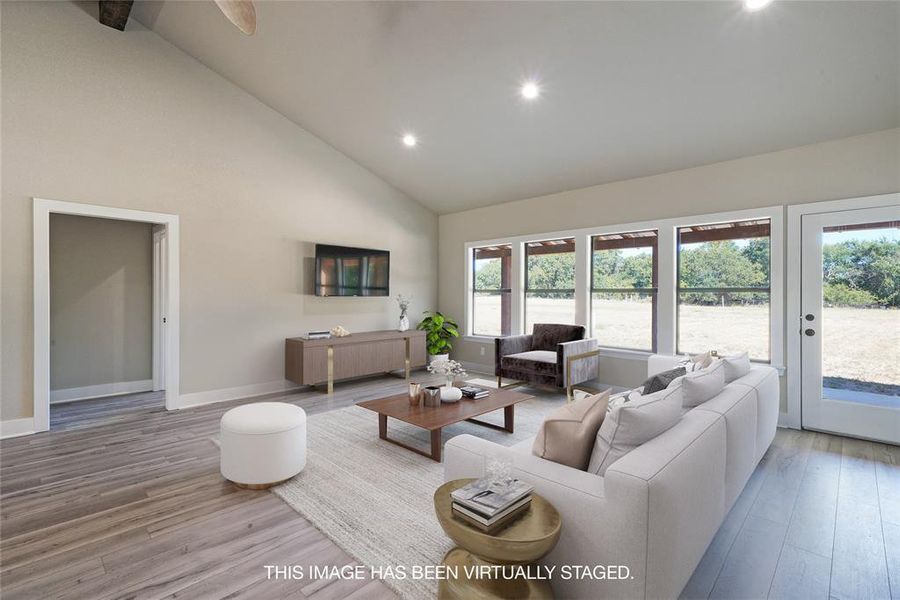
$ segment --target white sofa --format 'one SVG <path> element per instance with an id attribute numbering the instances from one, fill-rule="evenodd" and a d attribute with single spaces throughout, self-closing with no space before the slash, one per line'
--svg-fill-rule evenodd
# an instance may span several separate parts
<path id="1" fill-rule="evenodd" d="M 562 515 L 562 534 L 556 548 L 541 562 L 546 565 L 625 565 L 630 571 L 631 579 L 552 579 L 557 598 L 677 598 L 698 564 L 713 537 L 775 435 L 779 406 L 779 383 L 776 370 L 767 366 L 753 366 L 748 374 L 728 384 L 718 396 L 685 413 L 677 425 L 613 463 L 602 477 L 539 458 L 531 454 L 532 439 L 507 448 L 470 435 L 455 436 L 445 444 L 444 480 L 483 476 L 487 457 L 506 456 L 512 461 L 515 475 L 533 484 L 537 492 L 552 502 Z M 648 362 L 649 375 L 670 367 L 678 358 L 657 356 Z"/>

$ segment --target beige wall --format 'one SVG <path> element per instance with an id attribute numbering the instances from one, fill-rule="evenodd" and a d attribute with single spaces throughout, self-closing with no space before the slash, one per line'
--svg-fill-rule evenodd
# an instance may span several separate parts
<path id="1" fill-rule="evenodd" d="M 55 214 L 50 216 L 50 390 L 56 390 L 152 379 L 152 224 Z"/>
<path id="2" fill-rule="evenodd" d="M 2 419 L 7 420 L 32 415 L 32 196 L 178 214 L 181 228 L 181 394 L 279 381 L 283 376 L 283 337 L 340 324 L 352 330 L 394 327 L 398 312 L 391 298 L 318 299 L 303 293 L 303 259 L 313 241 L 392 250 L 391 292 L 414 296 L 412 315 L 435 305 L 437 218 L 430 211 L 136 23 L 122 33 L 97 24 L 95 4 L 3 2 L 0 47 L 2 58 L 2 327 Z"/>
<path id="3" fill-rule="evenodd" d="M 663 174 L 586 188 L 447 215 L 439 217 L 439 276 L 440 310 L 460 319 L 464 314 L 464 242 L 529 234 L 778 205 L 786 205 L 890 193 L 900 191 L 900 128 L 875 133 Z M 605 359 L 601 377 L 607 383 L 626 386 L 638 384 L 645 377 L 644 361 Z M 454 346 L 454 357 L 464 361 L 493 365 L 492 348 L 479 342 L 461 341 Z"/>

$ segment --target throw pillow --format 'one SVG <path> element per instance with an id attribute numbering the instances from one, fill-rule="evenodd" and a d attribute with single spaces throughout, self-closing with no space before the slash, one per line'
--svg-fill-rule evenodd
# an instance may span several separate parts
<path id="1" fill-rule="evenodd" d="M 673 381 L 677 378 L 686 374 L 686 367 L 680 366 L 673 369 L 661 372 L 654 375 L 647 379 L 643 384 L 642 395 L 648 395 L 664 389 Z"/>
<path id="2" fill-rule="evenodd" d="M 674 426 L 680 420 L 682 411 L 682 386 L 676 382 L 670 387 L 658 392 L 616 405 L 605 418 L 599 429 L 589 463 L 588 472 L 603 476 L 608 467 L 632 450 Z"/>
<path id="3" fill-rule="evenodd" d="M 703 369 L 709 367 L 716 360 L 711 351 L 707 351 L 707 352 L 686 358 L 679 364 L 685 368 L 687 372 L 691 372 Z"/>
<path id="4" fill-rule="evenodd" d="M 748 351 L 742 353 L 721 358 L 724 363 L 725 382 L 729 383 L 749 373 L 751 366 Z"/>
<path id="5" fill-rule="evenodd" d="M 714 362 L 710 367 L 687 374 L 682 378 L 683 396 L 683 408 L 694 408 L 719 394 L 725 386 L 725 378 L 724 361 L 719 360 Z"/>
<path id="6" fill-rule="evenodd" d="M 554 410 L 546 417 L 534 442 L 532 452 L 536 456 L 581 470 L 586 468 L 597 432 L 606 415 L 609 398 L 609 389 L 599 394 L 578 399 Z"/>

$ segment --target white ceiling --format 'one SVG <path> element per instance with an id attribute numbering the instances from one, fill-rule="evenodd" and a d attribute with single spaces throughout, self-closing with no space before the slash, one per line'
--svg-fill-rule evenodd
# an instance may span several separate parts
<path id="1" fill-rule="evenodd" d="M 442 213 L 683 168 L 900 126 L 900 2 L 776 2 L 758 13 L 744 12 L 739 1 L 687 2 L 506 3 L 502 2 L 257 2 L 258 33 L 248 38 L 231 25 L 211 2 L 136 2 L 132 15 L 175 45 L 424 204 Z M 518 96 L 518 86 L 529 76 L 541 80 L 541 98 L 529 103 Z M 407 130 L 416 134 L 420 144 L 411 150 L 399 142 Z"/>

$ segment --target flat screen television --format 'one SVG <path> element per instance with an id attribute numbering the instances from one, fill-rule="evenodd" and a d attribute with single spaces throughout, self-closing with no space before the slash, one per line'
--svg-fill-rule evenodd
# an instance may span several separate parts
<path id="1" fill-rule="evenodd" d="M 316 244 L 315 266 L 316 270 L 315 296 L 389 296 L 390 251 Z"/>

